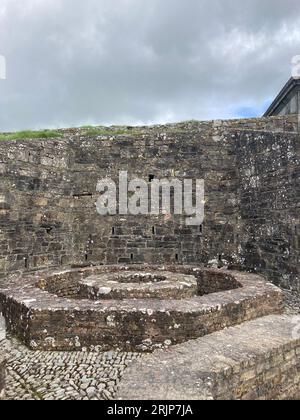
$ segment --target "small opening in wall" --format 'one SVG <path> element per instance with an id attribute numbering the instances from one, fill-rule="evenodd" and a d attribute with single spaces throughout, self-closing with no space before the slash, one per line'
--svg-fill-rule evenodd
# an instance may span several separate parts
<path id="1" fill-rule="evenodd" d="M 130 257 L 131 261 L 135 260 L 134 259 L 134 254 L 131 254 Z"/>
<path id="2" fill-rule="evenodd" d="M 88 261 L 88 255 L 89 254 L 85 253 L 85 261 Z"/>
<path id="3" fill-rule="evenodd" d="M 179 260 L 179 254 L 176 253 L 175 256 L 175 261 L 178 262 Z"/>
<path id="4" fill-rule="evenodd" d="M 115 235 L 116 229 L 115 231 L 115 227 L 112 227 L 112 235 Z"/>
<path id="5" fill-rule="evenodd" d="M 218 257 L 219 262 L 222 262 L 222 256 L 220 253 Z"/>
<path id="6" fill-rule="evenodd" d="M 149 176 L 149 180 L 150 184 L 155 178 L 155 175 L 151 174 Z"/>
<path id="7" fill-rule="evenodd" d="M 155 227 L 152 227 L 152 234 L 155 235 L 156 233 L 156 231 Z"/>
<path id="8" fill-rule="evenodd" d="M 87 197 L 93 197 L 93 194 L 88 192 L 84 192 L 82 193 L 75 193 L 73 194 L 73 198 L 76 199 Z"/>
<path id="9" fill-rule="evenodd" d="M 199 231 L 202 235 L 203 231 L 203 225 L 200 225 L 199 227 Z"/>
<path id="10" fill-rule="evenodd" d="M 28 269 L 29 267 L 29 263 L 28 258 L 24 258 L 24 265 L 25 269 Z"/>

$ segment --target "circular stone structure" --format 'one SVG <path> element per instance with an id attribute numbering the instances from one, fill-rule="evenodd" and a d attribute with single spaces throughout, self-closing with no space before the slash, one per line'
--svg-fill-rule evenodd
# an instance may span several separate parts
<path id="1" fill-rule="evenodd" d="M 98 266 L 42 271 L 26 275 L 14 274 L 6 278 L 0 279 L 0 306 L 6 321 L 7 329 L 33 350 L 62 351 L 76 351 L 82 349 L 95 349 L 100 351 L 117 350 L 147 352 L 168 347 L 201 337 L 250 320 L 272 314 L 281 312 L 282 294 L 280 290 L 258 275 L 222 270 L 205 269 L 201 267 L 173 265 L 137 265 L 133 266 Z"/>
<path id="2" fill-rule="evenodd" d="M 198 291 L 198 284 L 195 276 L 178 273 L 173 273 L 164 271 L 144 272 L 129 271 L 127 272 L 120 272 L 101 275 L 93 275 L 79 281 L 80 291 L 80 295 L 84 298 L 93 300 L 112 299 L 147 299 L 151 298 L 160 299 L 178 299 L 191 298 L 197 295 Z"/>

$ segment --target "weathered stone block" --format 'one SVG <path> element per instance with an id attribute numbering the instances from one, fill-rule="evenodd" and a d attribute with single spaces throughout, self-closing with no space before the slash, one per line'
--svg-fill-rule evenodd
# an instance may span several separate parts
<path id="1" fill-rule="evenodd" d="M 131 351 L 151 351 L 157 348 L 167 348 L 172 345 L 202 336 L 245 321 L 269 314 L 280 313 L 282 309 L 282 293 L 278 288 L 255 275 L 219 270 L 207 270 L 191 266 L 166 266 L 160 267 L 148 265 L 134 267 L 140 278 L 151 273 L 166 274 L 166 278 L 172 278 L 174 283 L 161 282 L 158 292 L 162 294 L 154 297 L 146 291 L 154 285 L 138 288 L 131 284 L 126 298 L 126 283 L 109 299 L 93 300 L 81 299 L 91 296 L 82 287 L 91 277 L 108 281 L 113 281 L 112 273 L 124 279 L 133 267 L 103 266 L 61 271 L 38 272 L 34 275 L 23 276 L 22 282 L 18 276 L 12 276 L 5 280 L 0 280 L 0 300 L 9 331 L 15 334 L 26 344 L 33 349 L 50 350 L 75 350 L 99 345 L 103 350 L 120 349 Z M 185 275 L 192 285 L 191 291 L 187 283 L 182 287 L 180 283 Z M 109 293 L 113 293 L 111 287 Z"/>
<path id="2" fill-rule="evenodd" d="M 116 399 L 123 400 L 197 400 L 201 399 L 234 400 L 300 399 L 300 362 L 294 351 L 300 347 L 300 339 L 293 338 L 293 318 L 286 316 L 269 316 L 218 332 L 181 345 L 175 346 L 171 352 L 156 351 L 151 355 L 138 360 L 127 370 L 121 383 Z M 270 362 L 273 354 L 284 359 L 285 354 L 290 351 L 286 347 L 294 349 L 293 358 L 280 364 L 280 368 Z M 250 358 L 255 369 L 246 367 Z"/>

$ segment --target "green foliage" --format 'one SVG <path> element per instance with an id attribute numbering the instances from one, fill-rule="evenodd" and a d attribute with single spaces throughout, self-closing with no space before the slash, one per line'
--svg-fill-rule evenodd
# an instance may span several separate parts
<path id="1" fill-rule="evenodd" d="M 62 133 L 58 131 L 45 130 L 43 131 L 24 131 L 12 133 L 2 134 L 0 134 L 0 140 L 14 140 L 33 139 L 39 139 L 56 138 L 60 138 L 64 135 Z"/>

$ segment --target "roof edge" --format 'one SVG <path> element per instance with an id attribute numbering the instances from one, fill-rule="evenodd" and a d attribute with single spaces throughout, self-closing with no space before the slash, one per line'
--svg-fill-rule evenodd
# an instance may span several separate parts
<path id="1" fill-rule="evenodd" d="M 273 113 L 279 105 L 284 99 L 296 86 L 300 86 L 300 77 L 298 78 L 297 78 L 291 77 L 280 92 L 272 103 L 264 114 L 263 117 L 267 117 L 272 116 Z"/>

